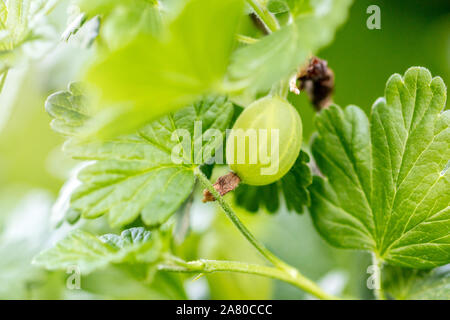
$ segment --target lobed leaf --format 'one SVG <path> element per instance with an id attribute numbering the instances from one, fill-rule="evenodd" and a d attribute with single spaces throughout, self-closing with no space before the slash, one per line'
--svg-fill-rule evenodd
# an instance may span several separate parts
<path id="1" fill-rule="evenodd" d="M 79 83 L 70 83 L 68 89 L 69 90 L 55 93 L 48 97 L 45 104 L 45 108 L 49 115 L 54 118 L 51 122 L 52 129 L 64 135 L 71 136 L 79 134 L 82 130 L 91 116 L 87 107 L 87 102 L 84 95 L 84 91 L 82 85 Z"/>
<path id="2" fill-rule="evenodd" d="M 319 168 L 326 178 L 315 177 L 310 189 L 312 198 L 311 213 L 318 231 L 332 244 L 339 247 L 374 251 L 381 259 L 393 265 L 425 269 L 450 263 L 450 181 L 448 167 L 450 156 L 450 111 L 443 111 L 446 99 L 446 89 L 441 77 L 433 78 L 427 69 L 415 67 L 408 70 L 403 77 L 397 74 L 390 78 L 386 87 L 385 98 L 380 99 L 373 105 L 370 120 L 359 107 L 350 106 L 343 110 L 336 106 L 323 111 L 317 118 L 318 136 L 313 140 L 312 151 Z"/>
<path id="3" fill-rule="evenodd" d="M 105 267 L 110 264 L 129 263 L 151 263 L 157 261 L 163 246 L 161 237 L 155 232 L 146 231 L 144 228 L 133 228 L 123 231 L 120 236 L 109 234 L 98 237 L 84 231 L 78 229 L 71 233 L 65 238 L 57 243 L 54 247 L 44 251 L 34 258 L 33 263 L 51 270 L 68 269 L 66 268 L 77 266 L 82 274 L 87 274 L 91 272 Z"/>
<path id="4" fill-rule="evenodd" d="M 147 225 L 154 226 L 162 224 L 173 214 L 192 192 L 195 180 L 193 169 L 209 160 L 216 152 L 222 152 L 223 136 L 218 139 L 207 134 L 214 129 L 222 133 L 228 128 L 233 117 L 234 106 L 223 97 L 207 97 L 175 113 L 167 115 L 142 127 L 137 133 L 106 140 L 98 140 L 87 142 L 72 138 L 64 146 L 65 151 L 76 159 L 97 161 L 81 170 L 78 177 L 82 184 L 72 193 L 69 213 L 79 212 L 85 218 L 97 218 L 107 212 L 111 226 L 122 226 L 132 222 L 140 215 Z M 84 101 L 71 84 L 70 90 L 52 95 L 47 102 L 46 107 L 50 114 L 57 118 L 52 123 L 53 128 L 62 133 L 69 134 L 80 133 L 86 120 L 84 108 L 80 102 Z M 179 135 L 182 129 L 189 137 Z"/>

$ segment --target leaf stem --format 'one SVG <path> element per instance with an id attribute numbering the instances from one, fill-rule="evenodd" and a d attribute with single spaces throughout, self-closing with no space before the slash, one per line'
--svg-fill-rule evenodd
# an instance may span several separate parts
<path id="1" fill-rule="evenodd" d="M 374 274 L 375 279 L 376 287 L 374 290 L 374 294 L 376 299 L 379 300 L 385 300 L 386 298 L 382 285 L 382 266 L 383 268 L 382 262 L 374 252 L 372 255 L 372 264 L 376 266 L 376 270 Z"/>
<path id="2" fill-rule="evenodd" d="M 263 244 L 258 241 L 242 222 L 228 203 L 224 199 L 214 187 L 207 177 L 197 168 L 195 173 L 201 184 L 208 190 L 209 190 L 224 211 L 227 216 L 248 241 L 252 245 L 270 262 L 276 267 L 268 269 L 269 267 L 260 266 L 257 268 L 250 264 L 252 273 L 259 272 L 258 274 L 264 275 L 291 283 L 307 292 L 312 294 L 321 299 L 336 299 L 336 297 L 329 295 L 320 288 L 317 284 L 305 277 L 295 268 L 282 261 L 266 248 Z M 228 271 L 243 272 L 250 265 L 243 263 L 233 263 L 230 265 L 223 261 L 219 264 L 207 264 L 207 267 L 230 267 L 226 270 L 218 269 L 214 271 Z M 203 272 L 208 272 L 208 269 L 202 271 Z"/>
<path id="3" fill-rule="evenodd" d="M 270 32 L 274 32 L 278 30 L 280 27 L 278 22 L 274 15 L 269 12 L 265 7 L 260 4 L 258 0 L 247 0 L 247 2 L 252 8 L 261 20 L 267 27 Z"/>
<path id="4" fill-rule="evenodd" d="M 204 273 L 223 272 L 233 272 L 251 274 L 268 277 L 286 282 L 301 289 L 310 294 L 325 300 L 335 300 L 337 298 L 322 291 L 315 283 L 298 273 L 289 273 L 278 268 L 255 264 L 233 261 L 206 260 L 204 259 L 188 262 L 180 262 L 178 258 L 177 260 L 173 261 L 176 264 L 163 264 L 159 266 L 159 270 L 174 272 L 195 273 L 206 274 Z"/>

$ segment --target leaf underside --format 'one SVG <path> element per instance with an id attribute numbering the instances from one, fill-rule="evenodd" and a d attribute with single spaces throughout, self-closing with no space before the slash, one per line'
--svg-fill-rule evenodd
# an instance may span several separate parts
<path id="1" fill-rule="evenodd" d="M 414 268 L 430 268 L 450 263 L 450 182 L 448 166 L 450 155 L 450 111 L 443 111 L 446 99 L 446 88 L 441 78 L 432 78 L 430 72 L 423 68 L 415 67 L 409 69 L 403 77 L 397 74 L 392 76 L 386 85 L 385 98 L 377 100 L 372 109 L 370 119 L 358 107 L 350 106 L 343 110 L 336 106 L 323 111 L 317 118 L 318 134 L 312 144 L 312 152 L 319 168 L 325 178 L 315 177 L 310 189 L 312 199 L 311 214 L 318 230 L 326 240 L 337 247 L 367 250 L 371 251 L 390 264 Z"/>

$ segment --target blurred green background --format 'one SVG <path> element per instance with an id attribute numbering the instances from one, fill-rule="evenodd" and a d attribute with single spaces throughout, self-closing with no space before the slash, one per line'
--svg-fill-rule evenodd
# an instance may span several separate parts
<path id="1" fill-rule="evenodd" d="M 77 79 L 79 68 L 92 52 L 72 43 L 54 46 L 44 58 L 27 63 L 10 74 L 0 100 L 0 258 L 0 299 L 17 298 L 197 298 L 230 299 L 256 299 L 260 298 L 291 299 L 307 298 L 302 292 L 283 283 L 246 275 L 217 274 L 192 282 L 191 278 L 174 275 L 158 275 L 152 284 L 147 285 L 131 277 L 127 270 L 110 269 L 92 274 L 82 280 L 82 290 L 65 290 L 66 274 L 45 272 L 30 265 L 32 256 L 68 230 L 68 225 L 59 230 L 49 240 L 51 208 L 63 184 L 68 178 L 76 162 L 65 157 L 60 150 L 63 139 L 49 128 L 50 117 L 44 111 L 44 101 L 49 94 L 64 89 L 69 82 Z M 347 23 L 339 30 L 333 43 L 317 55 L 327 60 L 336 77 L 335 102 L 340 105 L 356 104 L 368 111 L 375 99 L 382 95 L 386 81 L 392 73 L 404 73 L 409 66 L 424 66 L 450 84 L 450 2 L 446 0 L 355 0 Z M 252 215 L 239 211 L 240 215 L 263 241 L 283 259 L 297 267 L 306 275 L 320 282 L 334 292 L 370 299 L 372 294 L 366 289 L 367 269 L 370 260 L 367 254 L 334 249 L 325 243 L 314 229 L 307 213 L 301 216 L 292 213 L 282 212 L 274 216 L 263 213 Z M 259 261 L 258 257 L 222 214 L 215 213 L 212 206 L 206 208 L 194 203 L 192 215 L 192 231 L 183 244 L 176 249 L 185 258 L 237 259 Z M 304 95 L 296 96 L 290 95 L 290 99 L 301 113 L 307 140 L 314 130 L 314 113 Z M 367 6 L 377 4 L 381 9 L 381 30 L 367 30 Z M 66 5 L 60 5 L 50 18 L 55 30 L 63 30 L 66 23 Z M 107 230 L 102 221 L 86 222 L 85 228 Z"/>
<path id="2" fill-rule="evenodd" d="M 353 5 L 347 23 L 338 31 L 333 43 L 317 55 L 328 61 L 328 65 L 334 70 L 336 79 L 335 97 L 334 101 L 339 105 L 344 106 L 351 104 L 357 105 L 368 112 L 377 98 L 384 95 L 384 89 L 387 79 L 394 73 L 403 74 L 410 66 L 422 66 L 428 68 L 433 76 L 441 76 L 446 84 L 450 84 L 450 2 L 443 0 L 409 0 L 384 1 L 356 0 Z M 313 111 L 307 105 L 307 97 L 297 97 L 291 96 L 292 101 L 296 102 L 302 114 L 307 137 L 313 130 Z M 373 4 L 379 5 L 381 12 L 381 30 L 369 30 L 366 26 L 366 21 L 369 16 L 366 12 L 367 7 Z"/>

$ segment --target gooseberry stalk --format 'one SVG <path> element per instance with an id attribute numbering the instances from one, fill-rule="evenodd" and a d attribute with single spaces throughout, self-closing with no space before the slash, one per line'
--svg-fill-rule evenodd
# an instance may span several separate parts
<path id="1" fill-rule="evenodd" d="M 281 260 L 270 251 L 261 243 L 254 236 L 242 222 L 228 203 L 224 199 L 214 187 L 207 177 L 197 167 L 195 174 L 199 181 L 214 197 L 227 216 L 240 232 L 256 250 L 271 263 L 275 266 L 270 267 L 239 262 L 227 261 L 201 260 L 190 262 L 182 262 L 178 259 L 174 261 L 177 266 L 170 266 L 164 265 L 159 268 L 163 270 L 181 272 L 193 272 L 206 273 L 218 271 L 223 271 L 249 273 L 278 279 L 289 283 L 321 299 L 333 300 L 338 298 L 325 292 L 315 283 L 301 274 L 298 270 Z"/>

